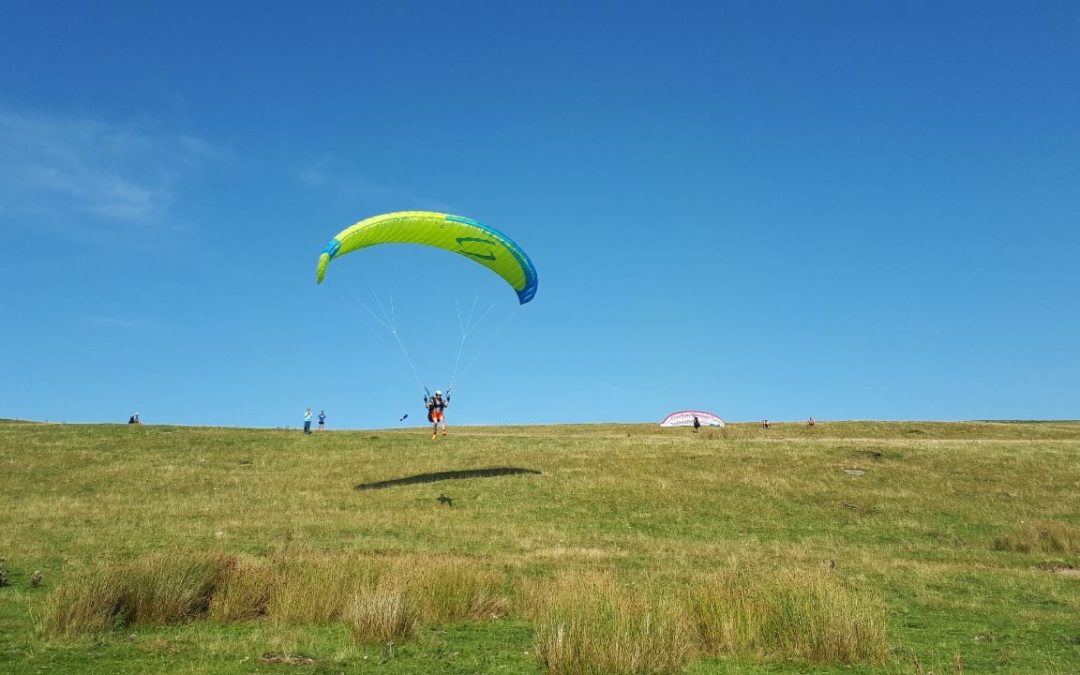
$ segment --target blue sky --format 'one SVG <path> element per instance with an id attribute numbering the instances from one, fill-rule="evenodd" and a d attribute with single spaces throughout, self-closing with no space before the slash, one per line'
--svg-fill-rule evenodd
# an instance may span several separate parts
<path id="1" fill-rule="evenodd" d="M 728 420 L 1077 418 L 1080 405 L 1080 6 L 1073 3 L 701 2 L 697 3 L 283 3 L 7 2 L 0 37 L 0 417 L 79 421 L 123 421 L 135 410 L 149 423 L 296 427 L 306 406 L 325 409 L 332 427 L 386 427 L 421 418 L 420 384 L 446 388 L 459 361 L 450 423 L 646 422 L 687 406 L 711 410 Z M 322 286 L 314 282 L 317 254 L 337 231 L 366 216 L 402 209 L 445 210 L 487 222 L 518 240 L 539 268 L 539 295 L 523 308 L 499 278 L 455 255 L 401 246 L 358 252 L 334 262 Z M 406 354 L 370 315 L 391 302 Z M 461 343 L 470 314 L 483 319 Z"/>

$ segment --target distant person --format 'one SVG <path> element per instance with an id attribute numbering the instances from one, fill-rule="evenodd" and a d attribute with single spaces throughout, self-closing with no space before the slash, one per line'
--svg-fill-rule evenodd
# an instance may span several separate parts
<path id="1" fill-rule="evenodd" d="M 428 419 L 433 425 L 433 431 L 432 440 L 436 439 L 438 434 L 438 428 L 441 422 L 442 428 L 442 434 L 447 436 L 447 432 L 444 412 L 450 401 L 449 396 L 444 399 L 441 392 L 438 389 L 432 397 L 425 396 L 424 399 L 428 414 Z"/>
<path id="2" fill-rule="evenodd" d="M 692 424 L 694 433 L 697 433 L 701 426 L 701 424 L 697 416 L 694 414 Z"/>
<path id="3" fill-rule="evenodd" d="M 813 427 L 815 426 L 815 421 L 813 417 L 811 416 L 808 421 L 808 427 L 812 428 Z"/>
<path id="4" fill-rule="evenodd" d="M 325 421 L 326 417 L 325 412 L 321 410 L 318 416 L 318 430 L 320 431 L 324 430 L 325 426 Z"/>
<path id="5" fill-rule="evenodd" d="M 770 428 L 770 424 L 768 419 L 764 419 L 762 422 L 762 428 L 764 429 L 768 429 Z"/>
<path id="6" fill-rule="evenodd" d="M 139 413 L 137 412 L 130 417 L 129 416 L 128 424 L 141 424 L 139 417 Z"/>
<path id="7" fill-rule="evenodd" d="M 307 408 L 304 415 L 304 423 L 303 434 L 310 434 L 311 432 L 312 413 L 311 408 Z"/>

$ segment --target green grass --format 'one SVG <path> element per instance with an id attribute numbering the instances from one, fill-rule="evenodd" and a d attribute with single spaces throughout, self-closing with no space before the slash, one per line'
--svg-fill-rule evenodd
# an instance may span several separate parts
<path id="1" fill-rule="evenodd" d="M 0 422 L 0 554 L 12 586 L 0 589 L 0 672 L 271 672 L 300 666 L 306 672 L 877 672 L 955 672 L 958 656 L 966 672 L 1080 673 L 1080 547 L 1080 423 L 968 423 L 870 422 L 730 426 L 697 434 L 645 425 L 460 428 L 435 443 L 421 430 L 325 432 L 306 437 L 295 431 Z M 534 468 L 543 474 L 477 478 L 358 492 L 353 485 L 431 472 L 496 466 Z M 41 570 L 45 583 L 32 589 L 32 571 Z M 442 493 L 455 499 L 451 508 L 435 500 Z"/>

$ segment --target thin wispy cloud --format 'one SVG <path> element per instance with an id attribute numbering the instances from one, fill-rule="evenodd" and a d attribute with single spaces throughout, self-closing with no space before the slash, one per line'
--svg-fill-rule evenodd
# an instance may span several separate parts
<path id="1" fill-rule="evenodd" d="M 361 200 L 381 203 L 394 202 L 413 205 L 417 208 L 445 211 L 453 210 L 447 203 L 406 188 L 395 187 L 379 184 L 353 174 L 347 169 L 337 166 L 330 157 L 322 157 L 298 169 L 295 175 L 300 182 L 309 187 L 335 192 Z"/>
<path id="2" fill-rule="evenodd" d="M 23 113 L 0 109 L 0 213 L 5 216 L 74 218 L 114 224 L 149 225 L 166 223 L 183 177 L 205 162 L 219 160 L 224 154 L 205 141 L 189 136 L 160 133 L 144 124 L 112 124 L 94 120 Z"/>

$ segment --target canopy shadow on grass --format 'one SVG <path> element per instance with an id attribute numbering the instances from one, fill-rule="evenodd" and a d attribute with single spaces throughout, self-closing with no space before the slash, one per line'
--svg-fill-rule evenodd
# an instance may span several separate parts
<path id="1" fill-rule="evenodd" d="M 474 478 L 481 478 L 524 474 L 541 475 L 540 471 L 525 468 L 513 467 L 495 467 L 487 468 L 437 472 L 419 474 L 400 478 L 374 482 L 357 484 L 356 489 L 361 491 L 409 485 L 429 483 L 446 480 Z"/>

